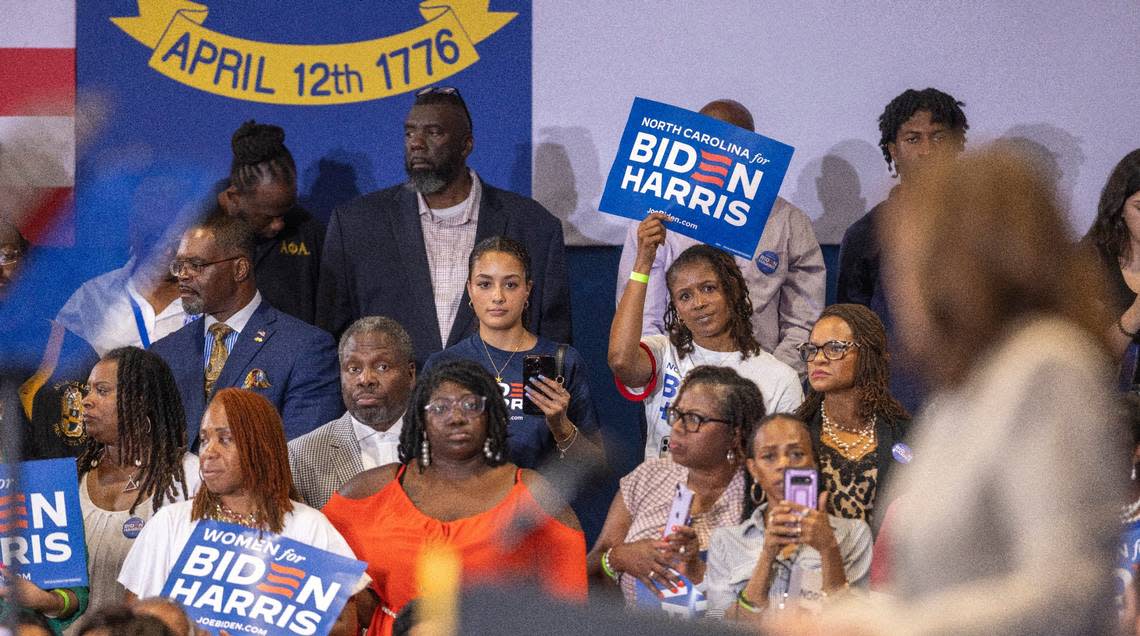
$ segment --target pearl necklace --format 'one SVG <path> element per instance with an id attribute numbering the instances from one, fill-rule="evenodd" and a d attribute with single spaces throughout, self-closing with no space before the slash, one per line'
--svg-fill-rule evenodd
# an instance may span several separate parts
<path id="1" fill-rule="evenodd" d="M 858 439 L 851 443 L 845 442 L 839 438 L 835 431 L 836 427 L 827 415 L 825 404 L 821 403 L 822 433 L 828 438 L 832 445 L 848 458 L 859 458 L 869 452 L 876 442 L 875 429 L 876 419 L 873 415 L 868 426 L 862 429 L 858 434 Z"/>

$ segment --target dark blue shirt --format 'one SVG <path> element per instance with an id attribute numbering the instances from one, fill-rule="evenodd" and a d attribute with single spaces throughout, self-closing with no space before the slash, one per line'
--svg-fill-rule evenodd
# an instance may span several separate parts
<path id="1" fill-rule="evenodd" d="M 502 381 L 500 385 L 509 414 L 508 435 L 509 457 L 511 462 L 523 468 L 536 469 L 557 448 L 544 416 L 529 415 L 523 412 L 523 358 L 527 355 L 555 355 L 559 344 L 539 336 L 534 348 L 513 353 L 487 345 L 485 350 L 479 334 L 475 334 L 432 356 L 425 363 L 423 374 L 446 360 L 463 359 L 478 363 L 494 376 L 498 366 L 501 370 Z M 597 413 L 590 395 L 586 368 L 578 352 L 573 347 L 567 347 L 564 362 L 564 385 L 571 395 L 567 416 L 578 427 L 581 433 L 592 434 L 599 430 Z"/>

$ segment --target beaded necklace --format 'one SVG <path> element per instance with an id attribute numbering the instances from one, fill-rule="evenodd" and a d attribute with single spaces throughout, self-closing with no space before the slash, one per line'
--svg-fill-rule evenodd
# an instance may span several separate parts
<path id="1" fill-rule="evenodd" d="M 875 431 L 876 417 L 872 416 L 867 426 L 858 433 L 858 439 L 850 443 L 845 442 L 839 438 L 835 431 L 836 427 L 827 415 L 825 403 L 821 403 L 822 432 L 829 440 L 833 446 L 839 450 L 845 456 L 851 458 L 861 457 L 871 450 L 876 441 Z"/>

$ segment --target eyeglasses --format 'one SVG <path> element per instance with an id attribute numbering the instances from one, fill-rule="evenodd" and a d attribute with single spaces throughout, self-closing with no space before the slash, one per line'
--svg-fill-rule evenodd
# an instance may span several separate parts
<path id="1" fill-rule="evenodd" d="M 22 260 L 24 253 L 19 250 L 5 250 L 0 252 L 0 266 L 5 266 L 17 264 Z"/>
<path id="2" fill-rule="evenodd" d="M 424 411 L 429 416 L 442 417 L 450 413 L 457 405 L 463 417 L 472 417 L 482 413 L 486 407 L 486 396 L 467 395 L 456 399 L 448 398 L 437 398 L 424 406 Z"/>
<path id="3" fill-rule="evenodd" d="M 672 427 L 680 420 L 683 430 L 687 433 L 698 433 L 702 425 L 711 422 L 716 422 L 731 426 L 730 422 L 720 419 L 706 417 L 695 412 L 687 412 L 681 411 L 675 408 L 669 408 L 666 412 L 667 423 Z"/>
<path id="4" fill-rule="evenodd" d="M 859 344 L 851 341 L 831 340 L 820 346 L 807 342 L 800 344 L 795 348 L 799 351 L 801 360 L 805 362 L 810 362 L 816 359 L 818 352 L 822 351 L 825 358 L 830 361 L 834 361 L 843 359 L 850 349 L 860 346 Z"/>
<path id="5" fill-rule="evenodd" d="M 416 104 L 421 103 L 419 98 L 432 95 L 440 95 L 453 97 L 456 103 L 461 106 L 464 112 L 470 128 L 474 128 L 471 116 L 465 101 L 457 88 L 446 86 L 430 86 L 421 89 L 414 94 L 416 98 Z"/>
<path id="6" fill-rule="evenodd" d="M 186 275 L 195 276 L 199 275 L 206 267 L 228 261 L 236 260 L 243 257 L 241 255 L 209 262 L 203 262 L 199 260 L 175 260 L 170 263 L 170 273 L 176 277 L 181 277 L 185 271 Z"/>

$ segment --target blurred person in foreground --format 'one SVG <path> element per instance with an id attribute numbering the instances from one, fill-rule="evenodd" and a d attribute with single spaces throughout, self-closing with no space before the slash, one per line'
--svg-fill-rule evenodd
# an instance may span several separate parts
<path id="1" fill-rule="evenodd" d="M 813 628 L 825 633 L 856 634 L 931 633 L 980 634 L 1105 634 L 1115 630 L 1111 578 L 1129 452 L 1117 425 L 1109 394 L 1110 371 L 1098 293 L 1102 288 L 1095 262 L 1071 241 L 1065 217 L 1052 193 L 1056 190 L 1020 157 L 990 149 L 938 167 L 916 189 L 901 215 L 887 214 L 882 231 L 895 248 L 884 254 L 885 273 L 904 347 L 936 391 L 912 430 L 914 459 L 889 488 L 905 497 L 891 521 L 891 596 L 836 605 L 819 621 L 802 617 L 773 620 L 773 633 L 803 633 Z M 1066 276 L 1048 276 L 1058 262 L 1066 265 Z"/>

